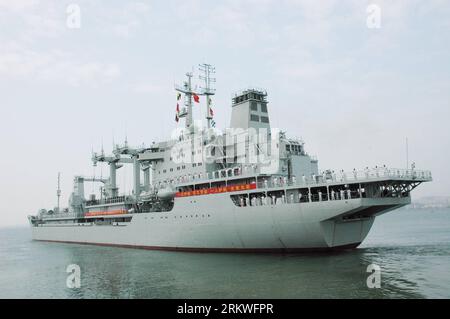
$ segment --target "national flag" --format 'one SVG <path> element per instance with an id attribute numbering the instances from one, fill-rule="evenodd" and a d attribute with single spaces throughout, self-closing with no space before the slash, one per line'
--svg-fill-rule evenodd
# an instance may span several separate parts
<path id="1" fill-rule="evenodd" d="M 211 121 L 211 126 L 214 127 L 216 126 L 216 124 L 214 120 Z"/>
<path id="2" fill-rule="evenodd" d="M 181 93 L 177 93 L 177 100 L 179 101 L 180 100 L 182 96 Z"/>
<path id="3" fill-rule="evenodd" d="M 180 112 L 179 105 L 177 102 L 176 111 L 175 121 L 178 122 L 179 122 L 179 114 Z"/>
<path id="4" fill-rule="evenodd" d="M 193 96 L 194 100 L 196 103 L 200 103 L 200 99 L 198 95 L 194 93 Z"/>
<path id="5" fill-rule="evenodd" d="M 212 108 L 208 109 L 210 110 L 210 116 L 213 117 L 214 116 L 214 112 Z"/>

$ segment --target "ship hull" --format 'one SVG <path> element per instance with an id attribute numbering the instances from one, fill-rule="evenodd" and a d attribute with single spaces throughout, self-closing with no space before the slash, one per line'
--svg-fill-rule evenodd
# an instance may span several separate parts
<path id="1" fill-rule="evenodd" d="M 170 212 L 134 214 L 130 223 L 116 225 L 88 225 L 68 224 L 54 225 L 46 224 L 32 227 L 32 235 L 34 240 L 42 241 L 136 248 L 159 250 L 202 252 L 286 252 L 313 251 L 356 248 L 365 238 L 369 232 L 376 216 L 409 203 L 410 198 L 366 199 L 357 199 L 334 201 L 241 207 L 235 206 L 227 195 L 218 194 L 214 195 L 186 198 L 177 198 L 174 209 Z"/>

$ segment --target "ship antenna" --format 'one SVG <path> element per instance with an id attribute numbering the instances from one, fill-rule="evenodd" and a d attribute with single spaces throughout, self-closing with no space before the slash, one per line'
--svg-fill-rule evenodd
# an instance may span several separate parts
<path id="1" fill-rule="evenodd" d="M 103 158 L 105 154 L 104 151 L 103 139 L 103 137 L 101 143 L 101 155 Z"/>
<path id="2" fill-rule="evenodd" d="M 112 149 L 114 152 L 115 148 L 115 144 L 114 129 L 112 132 L 112 147 L 113 145 Z"/>
<path id="3" fill-rule="evenodd" d="M 207 128 L 211 128 L 211 122 L 213 118 L 211 110 L 211 96 L 215 94 L 215 89 L 211 89 L 211 83 L 216 83 L 216 78 L 211 77 L 211 75 L 215 74 L 215 67 L 209 64 L 204 63 L 199 65 L 199 71 L 203 73 L 203 75 L 199 74 L 199 79 L 204 81 L 204 87 L 201 87 L 202 91 L 202 94 L 206 96 L 206 112 Z"/>
<path id="4" fill-rule="evenodd" d="M 406 137 L 406 169 L 409 169 L 409 146 L 408 137 Z"/>
<path id="5" fill-rule="evenodd" d="M 60 210 L 60 198 L 61 194 L 60 183 L 60 174 L 61 176 L 60 172 L 58 172 L 57 189 L 57 210 L 59 214 Z"/>
<path id="6" fill-rule="evenodd" d="M 100 188 L 100 198 L 103 199 L 103 187 L 105 186 L 101 185 Z M 103 177 L 102 166 L 100 166 L 100 178 L 102 181 Z"/>

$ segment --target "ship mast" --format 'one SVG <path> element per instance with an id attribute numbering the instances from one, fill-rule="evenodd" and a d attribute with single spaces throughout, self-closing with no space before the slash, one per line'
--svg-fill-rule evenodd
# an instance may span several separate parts
<path id="1" fill-rule="evenodd" d="M 213 117 L 211 110 L 211 96 L 215 94 L 215 89 L 211 88 L 211 83 L 217 82 L 215 78 L 211 77 L 215 72 L 215 68 L 211 65 L 206 63 L 199 65 L 199 71 L 203 73 L 199 78 L 204 81 L 204 87 L 201 87 L 201 92 L 196 92 L 192 87 L 192 80 L 193 74 L 192 72 L 186 73 L 187 79 L 183 84 L 183 86 L 176 85 L 175 90 L 185 95 L 184 104 L 185 106 L 178 115 L 179 118 L 186 118 L 185 124 L 186 128 L 191 132 L 193 132 L 193 115 L 192 111 L 193 101 L 193 97 L 195 96 L 206 95 L 206 113 L 207 127 L 210 128 L 211 126 L 211 121 Z"/>
<path id="2" fill-rule="evenodd" d="M 185 94 L 185 108 L 180 112 L 179 117 L 181 118 L 186 116 L 186 120 L 185 124 L 187 129 L 191 129 L 193 133 L 192 127 L 193 125 L 192 103 L 192 99 L 194 94 L 198 94 L 192 90 L 192 81 L 193 73 L 189 71 L 186 75 L 188 79 L 188 80 L 184 82 L 183 86 L 180 86 L 176 85 L 175 88 L 178 92 Z"/>
<path id="3" fill-rule="evenodd" d="M 206 95 L 206 112 L 207 128 L 211 128 L 211 121 L 213 117 L 211 111 L 211 96 L 215 94 L 215 89 L 211 89 L 211 83 L 217 82 L 216 81 L 216 79 L 211 77 L 212 74 L 215 74 L 215 68 L 209 64 L 204 63 L 199 65 L 199 71 L 204 73 L 203 74 L 205 75 L 200 75 L 199 78 L 205 82 L 205 86 L 201 88 L 202 90 L 202 95 Z"/>

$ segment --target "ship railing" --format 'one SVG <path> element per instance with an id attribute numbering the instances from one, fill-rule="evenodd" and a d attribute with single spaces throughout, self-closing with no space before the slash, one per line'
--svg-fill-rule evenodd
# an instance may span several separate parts
<path id="1" fill-rule="evenodd" d="M 360 171 L 345 172 L 343 171 L 337 173 L 331 172 L 320 175 L 302 176 L 299 180 L 296 176 L 289 179 L 285 176 L 275 176 L 263 178 L 257 182 L 257 188 L 268 188 L 292 186 L 308 187 L 315 186 L 325 186 L 329 184 L 344 183 L 365 182 L 386 179 L 393 179 L 417 181 L 432 181 L 432 175 L 430 171 L 383 168 L 376 168 L 374 169 L 368 169 Z"/>
<path id="2" fill-rule="evenodd" d="M 122 203 L 127 201 L 128 200 L 128 196 L 118 196 L 116 197 L 108 198 L 104 199 L 94 200 L 90 200 L 86 202 L 86 206 L 92 206 L 108 204 Z"/>
<path id="3" fill-rule="evenodd" d="M 384 179 L 389 178 L 411 180 L 428 181 L 432 181 L 432 175 L 430 171 L 410 169 L 400 169 L 384 167 L 376 168 L 371 169 L 367 168 L 359 171 L 355 170 L 348 172 L 341 171 L 336 173 L 334 172 L 326 172 L 319 176 L 324 181 L 334 182 L 357 181 Z M 316 177 L 316 182 L 320 179 Z"/>
<path id="4" fill-rule="evenodd" d="M 71 212 L 60 212 L 62 213 L 58 213 L 48 214 L 48 213 L 41 215 L 41 218 L 46 219 L 51 219 L 68 218 L 74 218 L 78 216 L 77 213 Z"/>
<path id="5" fill-rule="evenodd" d="M 302 186 L 307 187 L 317 185 L 325 185 L 333 183 L 364 182 L 389 178 L 422 181 L 432 181 L 432 175 L 430 171 L 411 169 L 401 169 L 382 167 L 377 167 L 372 169 L 367 168 L 363 170 L 354 170 L 350 172 L 346 172 L 342 170 L 338 172 L 328 170 L 319 175 L 312 174 L 311 176 L 293 177 L 289 179 L 285 176 L 276 176 L 259 178 L 257 184 L 258 188 L 268 188 L 288 186 Z M 176 186 L 194 183 L 199 184 L 209 182 L 226 180 L 238 177 L 244 178 L 257 176 L 259 171 L 258 165 L 241 165 L 233 167 L 202 174 L 190 175 L 183 176 L 175 180 L 161 182 L 155 186 L 157 189 L 169 186 Z"/>
<path id="6" fill-rule="evenodd" d="M 252 165 L 242 165 L 215 171 L 211 172 L 185 175 L 173 180 L 168 180 L 159 182 L 154 186 L 158 189 L 167 187 L 168 185 L 175 186 L 192 183 L 200 184 L 203 182 L 209 182 L 219 180 L 226 180 L 231 178 L 240 177 L 244 178 L 247 177 L 253 177 L 257 175 L 259 170 L 258 165 L 254 164 Z"/>

